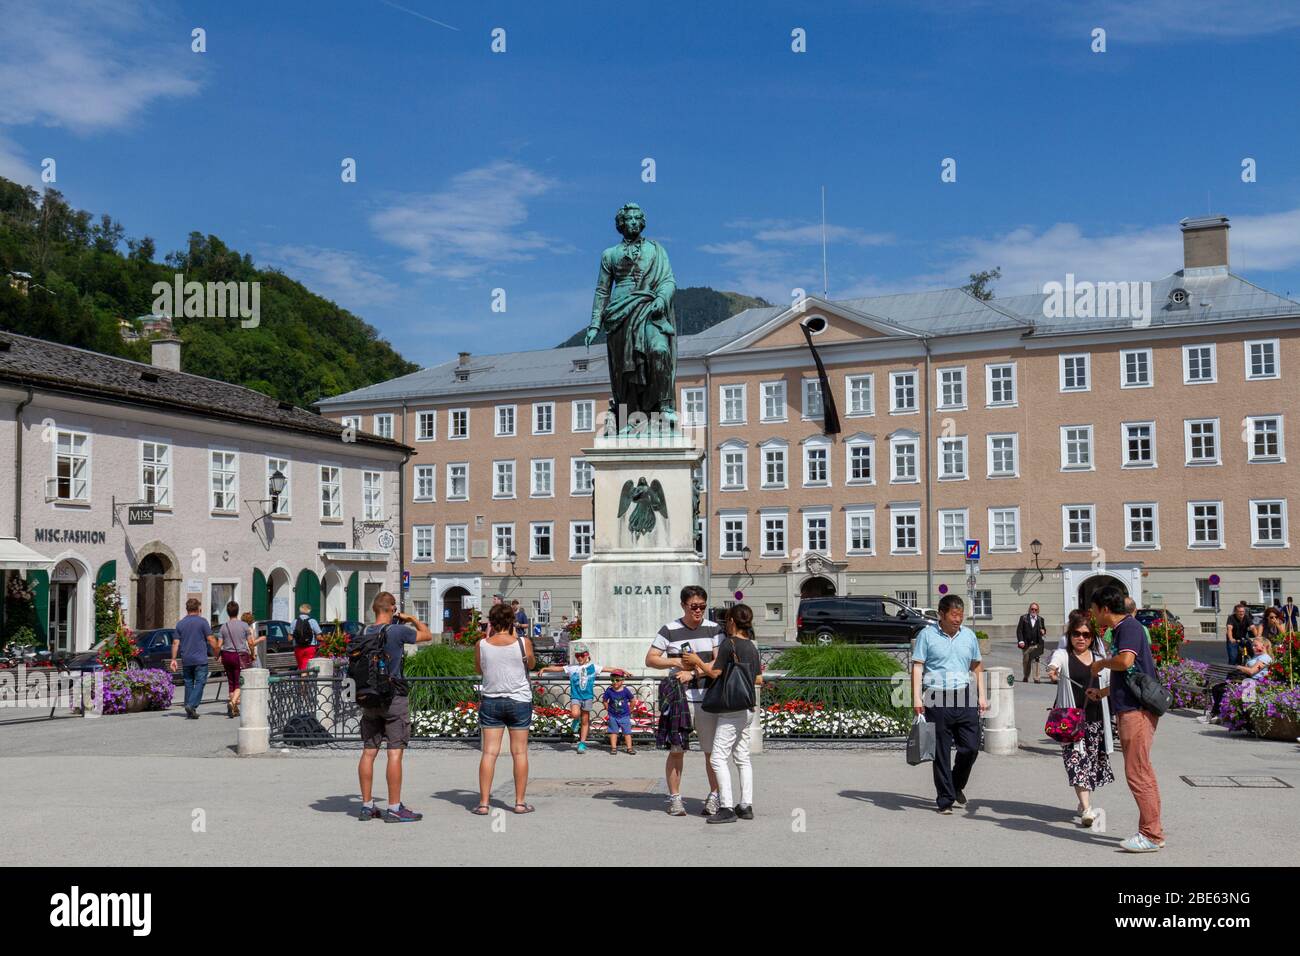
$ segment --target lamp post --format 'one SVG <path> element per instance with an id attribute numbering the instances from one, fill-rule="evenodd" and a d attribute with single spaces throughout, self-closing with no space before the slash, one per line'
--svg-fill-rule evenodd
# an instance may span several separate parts
<path id="1" fill-rule="evenodd" d="M 748 577 L 749 584 L 754 583 L 754 577 L 748 569 L 748 562 L 751 552 L 750 546 L 746 545 L 742 548 L 743 566 L 743 571 Z"/>
<path id="2" fill-rule="evenodd" d="M 1042 549 L 1042 545 L 1041 541 L 1035 538 L 1030 543 L 1031 552 L 1033 556 L 1035 564 L 1035 569 L 1039 575 L 1039 582 L 1045 579 L 1039 563 L 1039 558 Z"/>

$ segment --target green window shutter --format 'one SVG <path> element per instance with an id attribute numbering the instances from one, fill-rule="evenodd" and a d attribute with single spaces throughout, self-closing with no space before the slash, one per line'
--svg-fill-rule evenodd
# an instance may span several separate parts
<path id="1" fill-rule="evenodd" d="M 320 581 L 313 571 L 304 568 L 298 576 L 295 591 L 295 599 L 294 618 L 298 613 L 297 608 L 304 603 L 310 605 L 312 617 L 319 621 L 321 613 L 321 602 Z"/>
<path id="2" fill-rule="evenodd" d="M 110 560 L 101 565 L 95 581 L 96 586 L 107 583 L 111 584 L 116 583 L 116 560 Z"/>
<path id="3" fill-rule="evenodd" d="M 36 619 L 37 639 L 43 641 L 48 648 L 49 606 L 49 572 L 42 570 L 30 570 L 26 579 L 33 592 L 33 602 Z"/>
<path id="4" fill-rule="evenodd" d="M 269 618 L 269 592 L 266 578 L 261 570 L 254 568 L 253 572 L 252 611 L 255 620 L 261 621 Z"/>
<path id="5" fill-rule="evenodd" d="M 349 578 L 346 587 L 346 607 L 347 619 L 351 621 L 361 621 L 359 607 L 360 596 L 359 591 L 359 572 L 353 571 Z"/>

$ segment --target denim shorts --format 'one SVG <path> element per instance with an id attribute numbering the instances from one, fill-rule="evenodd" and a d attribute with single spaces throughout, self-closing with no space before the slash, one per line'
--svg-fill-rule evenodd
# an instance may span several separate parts
<path id="1" fill-rule="evenodd" d="M 631 714 L 624 714 L 620 715 L 611 713 L 607 715 L 607 733 L 611 735 L 620 734 L 630 735 L 632 733 Z"/>
<path id="2" fill-rule="evenodd" d="M 505 697 L 483 697 L 479 707 L 479 722 L 481 728 L 506 728 L 512 730 L 525 730 L 530 727 L 532 716 L 532 704 L 528 702 L 518 701 Z"/>

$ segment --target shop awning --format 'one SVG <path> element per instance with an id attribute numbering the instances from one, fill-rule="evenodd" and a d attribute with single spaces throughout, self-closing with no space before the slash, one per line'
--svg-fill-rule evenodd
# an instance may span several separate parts
<path id="1" fill-rule="evenodd" d="M 347 549 L 325 549 L 320 551 L 320 556 L 327 560 L 338 562 L 359 562 L 388 564 L 392 552 L 381 550 Z"/>
<path id="2" fill-rule="evenodd" d="M 0 570 L 15 570 L 20 571 L 43 570 L 49 570 L 54 566 L 54 561 L 38 553 L 12 537 L 0 537 Z"/>

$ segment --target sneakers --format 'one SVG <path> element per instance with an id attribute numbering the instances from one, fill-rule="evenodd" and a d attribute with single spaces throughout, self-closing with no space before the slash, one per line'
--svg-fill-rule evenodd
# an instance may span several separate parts
<path id="1" fill-rule="evenodd" d="M 686 816 L 687 813 L 684 807 L 682 799 L 679 794 L 675 794 L 669 796 L 669 806 L 666 812 L 670 815 L 675 816 Z"/>
<path id="2" fill-rule="evenodd" d="M 964 793 L 964 791 L 958 790 L 956 794 L 955 801 L 956 806 L 964 809 L 967 805 L 967 799 Z"/>
<path id="3" fill-rule="evenodd" d="M 1080 815 L 1079 820 L 1081 826 L 1085 828 L 1090 828 L 1093 824 L 1097 815 L 1095 810 L 1089 808 Z"/>
<path id="4" fill-rule="evenodd" d="M 709 824 L 715 824 L 734 823 L 738 818 L 737 813 L 729 808 L 719 808 L 716 812 L 709 816 L 706 822 Z"/>
<path id="5" fill-rule="evenodd" d="M 702 813 L 705 816 L 713 816 L 720 810 L 720 802 L 718 792 L 711 792 L 706 800 Z"/>
<path id="6" fill-rule="evenodd" d="M 413 811 L 404 805 L 399 804 L 397 811 L 390 809 L 385 810 L 383 817 L 384 821 L 390 823 L 396 823 L 417 822 L 421 820 L 423 815 Z"/>
<path id="7" fill-rule="evenodd" d="M 940 807 L 942 808 L 937 808 L 937 812 L 941 815 L 952 815 L 953 813 L 951 807 Z"/>
<path id="8" fill-rule="evenodd" d="M 746 820 L 754 820 L 754 814 L 752 806 L 743 804 L 736 807 L 736 815 L 739 819 Z"/>
<path id="9" fill-rule="evenodd" d="M 1134 853 L 1154 852 L 1159 850 L 1163 846 L 1163 842 L 1159 844 L 1149 840 L 1144 834 L 1138 833 L 1133 836 L 1121 842 L 1119 846 L 1122 851 Z"/>
<path id="10" fill-rule="evenodd" d="M 577 753 L 582 754 L 587 751 L 587 747 L 585 743 L 580 742 L 577 744 L 576 751 Z"/>
<path id="11" fill-rule="evenodd" d="M 382 817 L 382 812 L 376 806 L 370 805 L 363 805 L 358 815 L 358 819 L 364 822 Z"/>

